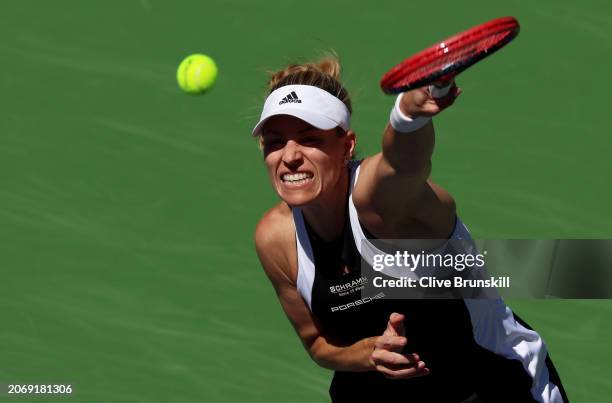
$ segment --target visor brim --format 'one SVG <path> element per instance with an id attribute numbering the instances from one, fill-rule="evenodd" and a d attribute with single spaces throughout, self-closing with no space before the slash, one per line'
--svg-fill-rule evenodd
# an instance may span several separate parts
<path id="1" fill-rule="evenodd" d="M 295 109 L 286 108 L 281 111 L 274 112 L 261 118 L 261 119 L 253 129 L 252 134 L 254 136 L 261 134 L 262 129 L 269 119 L 275 116 L 286 115 L 295 117 L 321 130 L 329 130 L 339 126 L 340 124 L 326 117 L 314 112 L 302 109 L 295 108 Z M 349 128 L 342 128 L 346 130 Z"/>

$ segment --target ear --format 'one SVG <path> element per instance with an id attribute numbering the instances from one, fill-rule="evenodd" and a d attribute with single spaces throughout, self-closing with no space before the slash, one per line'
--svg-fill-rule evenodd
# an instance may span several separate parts
<path id="1" fill-rule="evenodd" d="M 356 145 L 356 135 L 354 131 L 350 130 L 349 129 L 344 137 L 345 145 L 344 143 L 345 149 L 345 157 L 348 159 L 352 159 Z"/>
<path id="2" fill-rule="evenodd" d="M 260 151 L 263 151 L 264 149 L 263 136 L 264 135 L 260 134 L 256 137 L 256 140 L 258 144 Z"/>

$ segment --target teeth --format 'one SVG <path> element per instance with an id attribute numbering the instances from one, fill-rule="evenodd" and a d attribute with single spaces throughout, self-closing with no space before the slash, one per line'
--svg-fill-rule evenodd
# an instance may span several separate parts
<path id="1" fill-rule="evenodd" d="M 312 174 L 306 173 L 297 173 L 295 174 L 284 174 L 282 177 L 283 181 L 294 182 L 301 181 L 305 179 L 313 177 L 312 176 Z"/>

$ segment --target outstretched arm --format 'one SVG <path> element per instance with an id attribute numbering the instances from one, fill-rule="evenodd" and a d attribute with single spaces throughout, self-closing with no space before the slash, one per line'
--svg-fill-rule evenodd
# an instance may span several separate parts
<path id="1" fill-rule="evenodd" d="M 435 135 L 431 118 L 450 106 L 461 92 L 453 83 L 447 95 L 441 98 L 434 98 L 428 88 L 422 88 L 404 93 L 398 100 L 392 116 L 402 121 L 394 127 L 391 122 L 387 124 L 383 135 L 381 152 L 363 162 L 359 179 L 355 188 L 353 197 L 361 218 L 369 229 L 374 231 L 376 235 L 389 238 L 399 235 L 393 225 L 400 227 L 404 226 L 408 220 L 417 220 L 423 224 L 441 228 L 447 227 L 454 223 L 454 210 L 452 206 L 452 198 L 443 190 L 428 181 L 431 170 L 431 157 L 434 149 Z M 445 205 L 452 208 L 439 208 Z M 436 222 L 430 223 L 433 218 Z"/>

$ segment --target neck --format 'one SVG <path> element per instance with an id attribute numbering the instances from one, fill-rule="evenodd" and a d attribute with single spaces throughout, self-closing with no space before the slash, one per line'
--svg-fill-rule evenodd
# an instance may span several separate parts
<path id="1" fill-rule="evenodd" d="M 325 241 L 332 241 L 338 239 L 342 234 L 344 230 L 346 215 L 348 187 L 349 187 L 349 176 L 347 170 L 343 170 L 337 185 L 332 192 L 321 196 L 311 203 L 301 208 L 305 219 L 318 236 Z"/>

